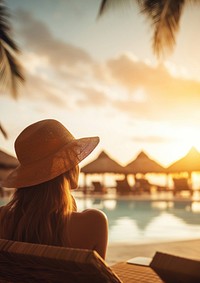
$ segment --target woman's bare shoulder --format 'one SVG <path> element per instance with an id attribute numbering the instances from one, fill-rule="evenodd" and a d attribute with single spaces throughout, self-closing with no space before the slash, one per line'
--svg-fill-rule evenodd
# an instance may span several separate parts
<path id="1" fill-rule="evenodd" d="M 106 229 L 108 222 L 106 214 L 103 211 L 95 209 L 87 209 L 81 212 L 74 212 L 72 213 L 71 222 L 72 223 L 78 228 L 78 227 L 83 228 L 86 232 L 87 230 L 87 229 L 95 231 L 98 230 L 98 231 L 101 229 Z"/>
<path id="2" fill-rule="evenodd" d="M 73 217 L 76 219 L 84 220 L 97 221 L 97 220 L 107 222 L 107 217 L 105 213 L 103 211 L 95 209 L 87 209 L 80 212 L 75 212 L 73 213 Z"/>
<path id="3" fill-rule="evenodd" d="M 84 248 L 96 250 L 100 254 L 102 258 L 105 258 L 107 244 L 108 234 L 108 221 L 106 215 L 103 211 L 95 209 L 88 209 L 81 212 L 73 212 L 70 223 L 70 233 L 72 245 L 74 247 Z"/>

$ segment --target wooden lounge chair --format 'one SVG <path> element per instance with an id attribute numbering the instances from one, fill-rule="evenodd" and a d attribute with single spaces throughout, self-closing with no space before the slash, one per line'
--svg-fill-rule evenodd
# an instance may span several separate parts
<path id="1" fill-rule="evenodd" d="M 47 283 L 62 283 L 60 282 L 75 283 L 118 283 L 122 282 L 118 277 L 98 254 L 96 251 L 88 250 L 76 249 L 43 245 L 12 241 L 0 239 L 0 282 L 10 282 L 31 283 L 36 282 Z"/>
<path id="2" fill-rule="evenodd" d="M 132 282 L 159 283 L 164 283 L 155 272 L 149 267 L 144 267 L 135 265 L 131 265 L 125 262 L 116 264 L 110 268 L 103 259 L 99 256 L 97 252 L 90 250 L 76 249 L 44 245 L 21 242 L 0 239 L 0 283 L 12 283 L 16 282 L 25 283 L 102 283 L 128 283 Z M 119 274 L 120 278 L 116 275 Z"/>
<path id="3" fill-rule="evenodd" d="M 98 193 L 102 194 L 106 193 L 106 188 L 100 183 L 102 182 L 97 181 L 93 181 L 92 184 L 94 188 L 92 192 L 93 193 Z"/>
<path id="4" fill-rule="evenodd" d="M 132 189 L 127 180 L 128 179 L 125 179 L 121 180 L 116 180 L 116 190 L 117 194 L 121 194 L 121 195 L 125 194 L 129 194 L 132 193 Z"/>
<path id="5" fill-rule="evenodd" d="M 116 264 L 112 268 L 120 277 L 124 283 L 200 283 L 200 261 L 165 253 L 160 252 L 156 252 L 152 259 L 147 258 L 147 263 L 144 257 L 140 257 L 134 258 L 128 261 L 138 261 L 134 264 L 129 264 L 125 262 Z M 148 265 L 143 267 L 143 264 Z"/>
<path id="6" fill-rule="evenodd" d="M 141 283 L 170 283 L 175 282 L 198 283 L 200 279 L 200 261 L 196 261 L 187 259 L 180 258 L 160 253 L 156 253 L 149 266 L 143 266 L 130 264 L 123 262 L 115 264 L 111 269 L 99 255 L 94 251 L 90 250 L 76 249 L 36 244 L 12 241 L 8 240 L 0 239 L 0 283 L 11 283 L 15 282 L 26 283 L 98 283 L 130 283 L 134 282 Z M 187 266 L 186 270 L 181 266 Z"/>
<path id="7" fill-rule="evenodd" d="M 135 184 L 133 188 L 133 189 L 136 194 L 140 194 L 145 192 L 147 193 L 151 193 L 151 190 L 152 184 L 150 184 L 148 180 L 144 178 L 135 178 Z"/>
<path id="8" fill-rule="evenodd" d="M 189 180 L 186 178 L 173 178 L 173 183 L 174 185 L 173 190 L 173 194 L 175 195 L 180 193 L 184 191 L 186 191 L 190 193 L 191 196 L 193 193 L 193 191 L 191 185 L 189 184 Z"/>

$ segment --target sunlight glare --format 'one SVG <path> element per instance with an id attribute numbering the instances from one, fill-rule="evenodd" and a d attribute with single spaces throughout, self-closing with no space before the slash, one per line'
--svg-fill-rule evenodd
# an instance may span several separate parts
<path id="1" fill-rule="evenodd" d="M 135 102 L 141 102 L 139 103 L 144 102 L 147 100 L 147 96 L 145 92 L 144 88 L 141 87 L 139 88 L 135 91 L 134 90 L 133 99 Z"/>
<path id="2" fill-rule="evenodd" d="M 191 210 L 195 213 L 200 213 L 200 202 L 193 202 L 191 206 Z"/>
<path id="3" fill-rule="evenodd" d="M 114 210 L 116 206 L 116 200 L 112 199 L 110 200 L 104 200 L 104 207 L 109 210 Z"/>
<path id="4" fill-rule="evenodd" d="M 190 76 L 189 72 L 186 68 L 182 66 L 178 66 L 172 62 L 168 61 L 167 60 L 164 64 L 166 68 L 173 77 L 177 78 L 179 77 L 187 79 L 191 79 L 191 74 Z"/>
<path id="5" fill-rule="evenodd" d="M 161 201 L 155 201 L 157 202 L 152 202 L 152 208 L 156 208 L 162 210 L 166 210 L 167 208 L 171 208 L 175 205 L 174 204 L 173 202 Z"/>
<path id="6" fill-rule="evenodd" d="M 185 156 L 192 147 L 195 147 L 198 151 L 200 148 L 200 133 L 195 127 L 183 126 L 177 126 L 173 128 L 167 127 L 165 127 L 165 132 L 164 130 L 163 134 L 166 138 L 168 137 L 172 139 L 167 144 L 167 146 L 171 150 L 167 152 L 168 156 L 172 161 L 172 163 L 178 159 L 183 158 L 181 157 Z"/>

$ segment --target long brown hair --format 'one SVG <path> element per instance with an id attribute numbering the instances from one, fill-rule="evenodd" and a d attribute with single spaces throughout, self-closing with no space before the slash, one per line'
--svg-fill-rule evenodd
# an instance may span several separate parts
<path id="1" fill-rule="evenodd" d="M 19 188 L 16 190 L 11 201 L 5 206 L 2 212 L 0 227 L 1 225 L 0 237 L 12 240 L 52 245 L 65 246 L 69 245 L 69 241 L 67 225 L 69 219 L 72 211 L 76 209 L 74 201 L 70 191 L 72 183 L 77 183 L 78 170 L 77 172 L 77 166 L 66 173 L 44 183 L 29 187 Z"/>

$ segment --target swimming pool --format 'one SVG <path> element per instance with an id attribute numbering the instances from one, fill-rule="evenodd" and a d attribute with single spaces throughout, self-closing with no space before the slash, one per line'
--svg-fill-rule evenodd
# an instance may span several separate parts
<path id="1" fill-rule="evenodd" d="M 95 208 L 100 209 L 106 213 L 109 223 L 109 243 L 122 243 L 133 244 L 152 243 L 166 241 L 171 241 L 193 239 L 200 238 L 200 201 L 194 201 L 185 200 L 177 201 L 143 200 L 106 199 L 91 197 L 89 198 L 76 198 L 78 209 L 80 211 L 89 208 Z M 6 201 L 0 200 L 0 206 Z"/>
<path id="2" fill-rule="evenodd" d="M 152 243 L 166 241 L 173 241 L 200 238 L 200 202 L 184 201 L 163 201 L 141 200 L 131 200 L 109 199 L 104 200 L 96 198 L 92 198 L 88 199 L 77 199 L 77 204 L 79 209 L 94 208 L 100 209 L 106 213 L 109 221 L 109 243 L 127 243 L 131 244 L 144 243 Z"/>

